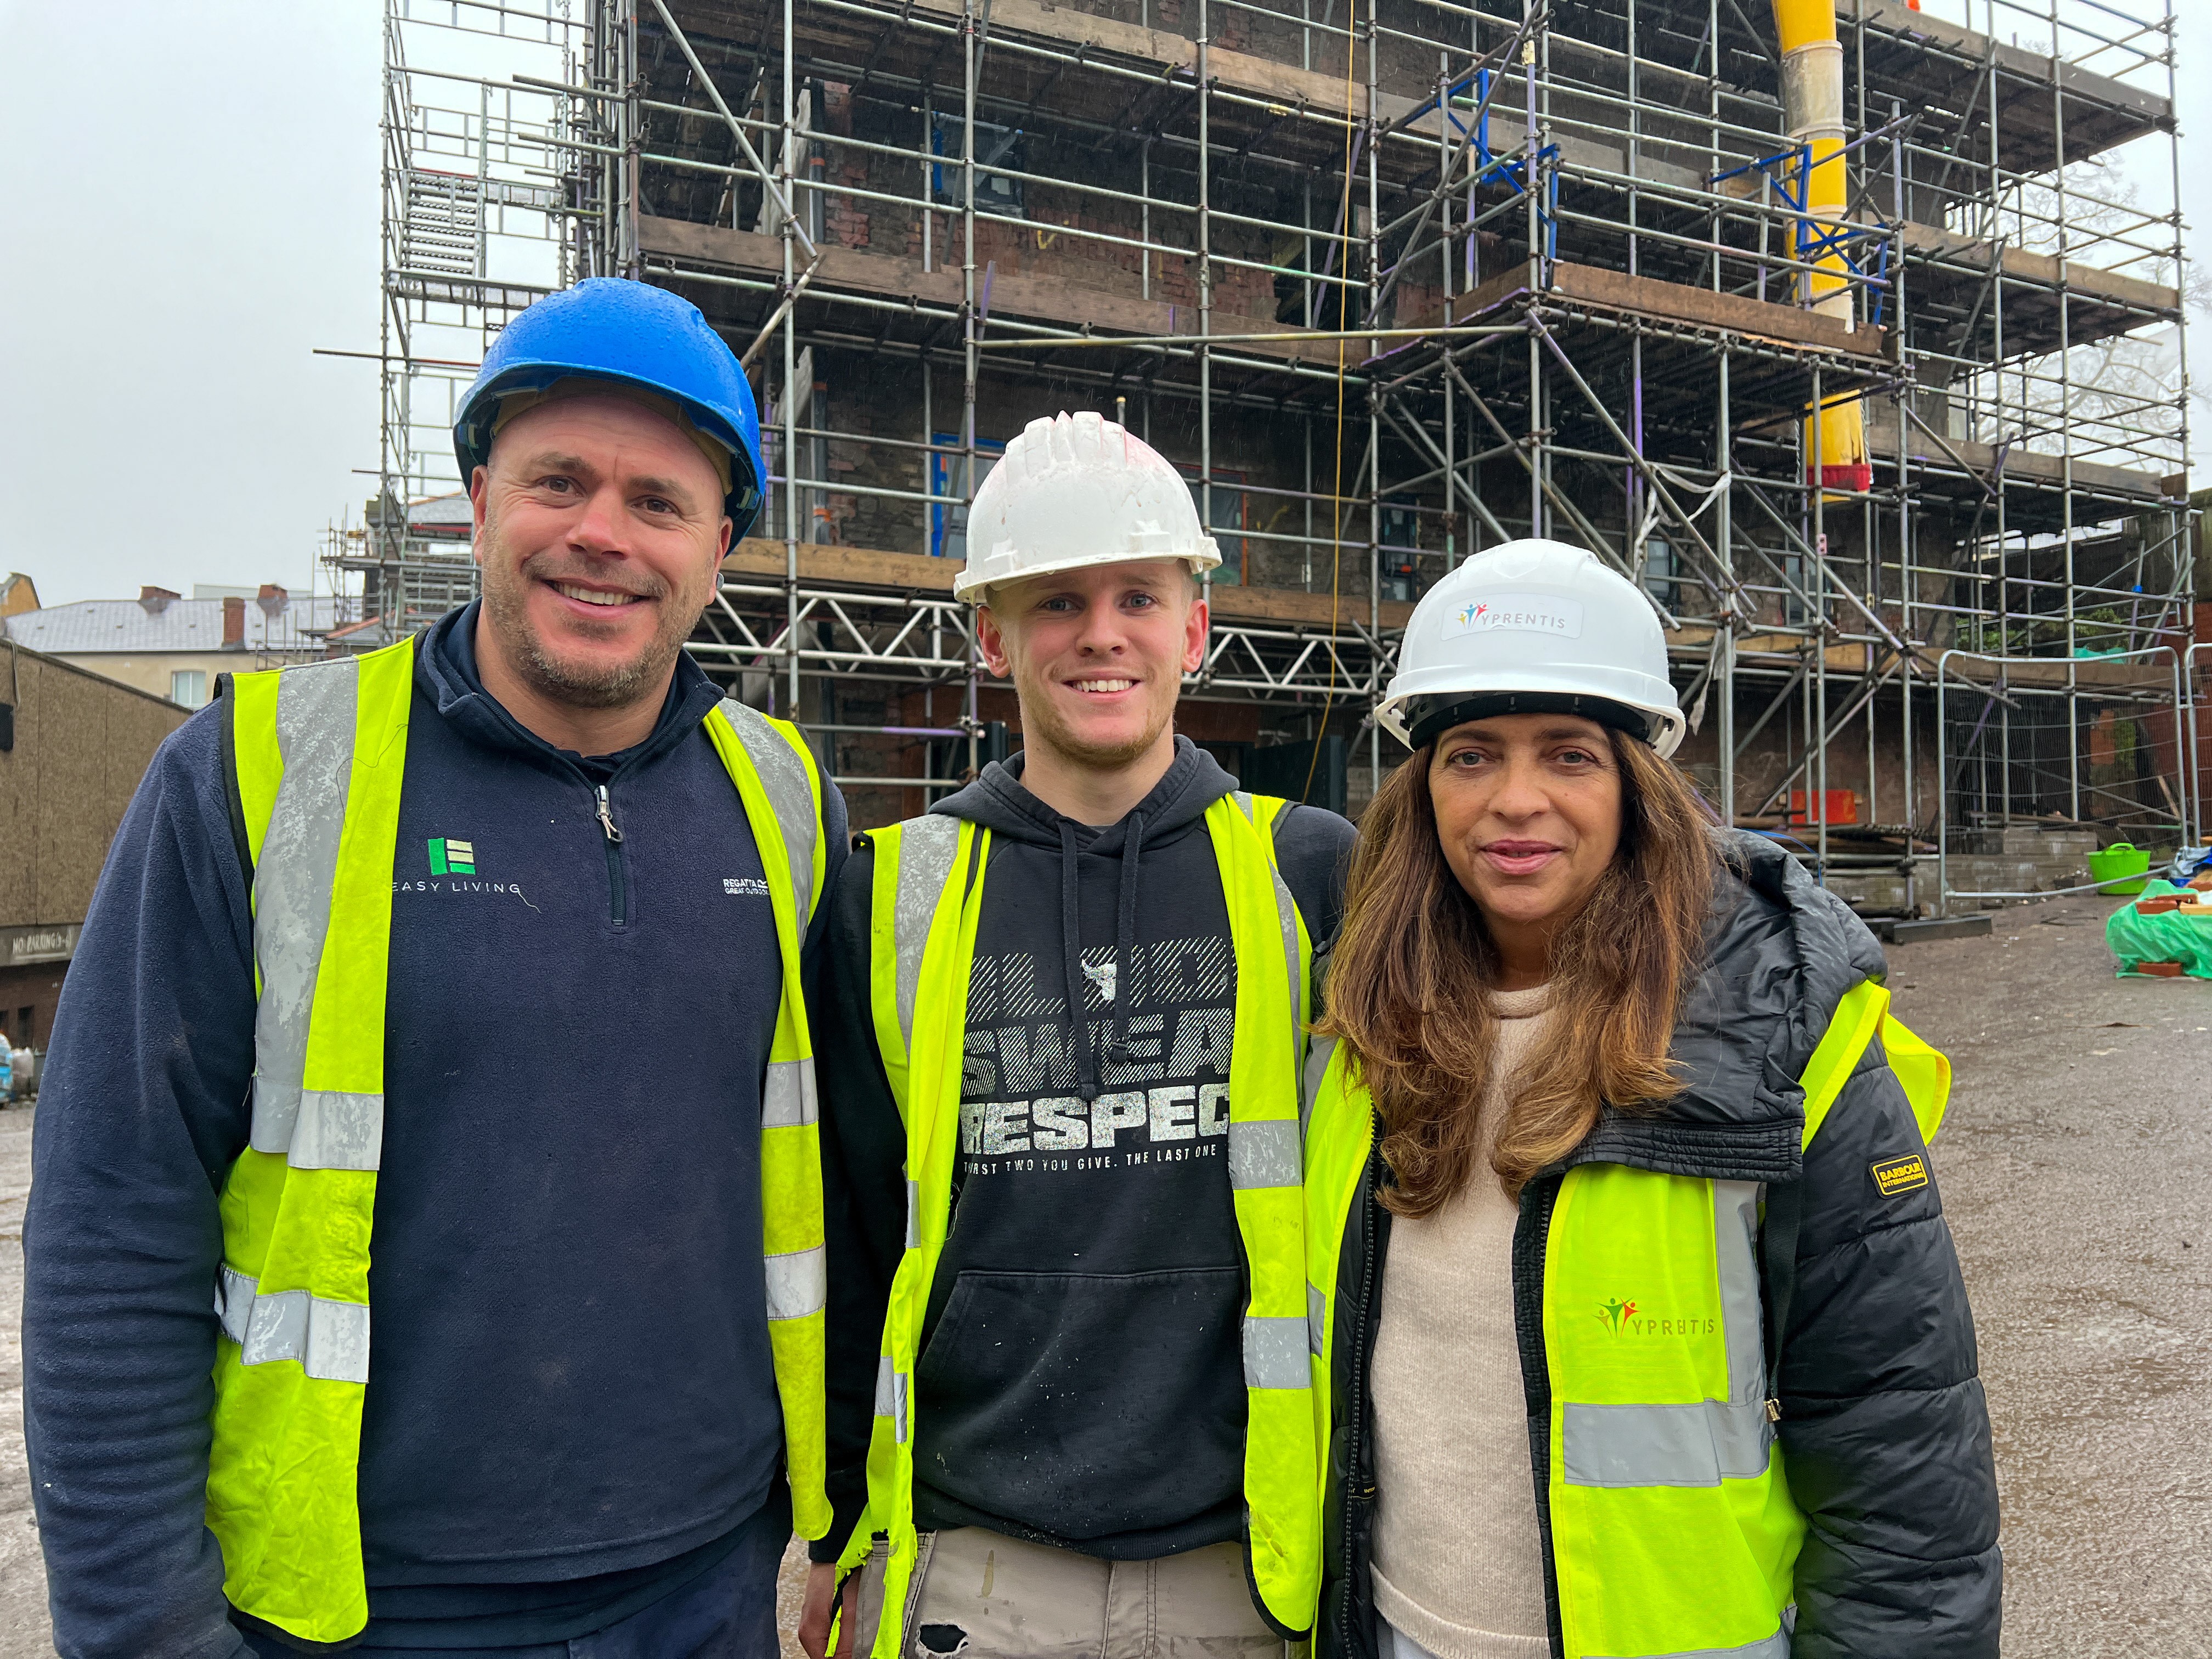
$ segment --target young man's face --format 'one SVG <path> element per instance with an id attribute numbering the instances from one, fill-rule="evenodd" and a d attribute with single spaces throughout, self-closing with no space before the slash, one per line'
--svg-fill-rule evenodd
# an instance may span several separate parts
<path id="1" fill-rule="evenodd" d="M 1108 768 L 1127 765 L 1168 738 L 1182 675 L 1202 665 L 1208 621 L 1207 606 L 1197 598 L 1187 567 L 1178 560 L 1107 564 L 994 586 L 979 614 L 979 637 L 985 661 L 995 676 L 1013 678 L 1020 705 L 1025 744 L 1042 743 L 1078 763 Z"/>
<path id="2" fill-rule="evenodd" d="M 486 620 L 504 659 L 541 696 L 583 708 L 614 708 L 660 692 L 677 655 L 709 599 L 732 528 L 716 471 L 674 422 L 641 404 L 613 393 L 568 395 L 522 411 L 503 428 L 471 485 Z"/>

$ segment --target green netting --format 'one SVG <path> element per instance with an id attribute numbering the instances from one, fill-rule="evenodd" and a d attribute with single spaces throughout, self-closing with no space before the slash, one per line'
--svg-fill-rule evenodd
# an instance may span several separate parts
<path id="1" fill-rule="evenodd" d="M 2107 943 L 2119 963 L 2120 974 L 2132 974 L 2139 962 L 2172 961 L 2180 963 L 2190 975 L 2212 981 L 2212 920 L 2197 919 L 2173 910 L 2154 915 L 2139 915 L 2132 899 L 2114 911 L 2106 924 Z M 2176 894 L 2189 890 L 2165 880 L 2154 879 L 2148 884 L 2142 897 Z"/>

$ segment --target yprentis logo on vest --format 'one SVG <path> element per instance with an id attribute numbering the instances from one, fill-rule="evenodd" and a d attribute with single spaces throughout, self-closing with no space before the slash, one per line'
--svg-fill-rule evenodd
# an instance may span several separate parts
<path id="1" fill-rule="evenodd" d="M 434 877 L 451 874 L 472 875 L 477 873 L 473 843 L 469 841 L 448 837 L 436 837 L 428 839 L 427 845 L 429 872 Z"/>
<path id="2" fill-rule="evenodd" d="M 1600 1304 L 1595 1317 L 1615 1335 L 1633 1336 L 1682 1337 L 1715 1334 L 1718 1322 L 1711 1317 L 1656 1317 L 1642 1312 L 1635 1301 L 1614 1298 Z"/>

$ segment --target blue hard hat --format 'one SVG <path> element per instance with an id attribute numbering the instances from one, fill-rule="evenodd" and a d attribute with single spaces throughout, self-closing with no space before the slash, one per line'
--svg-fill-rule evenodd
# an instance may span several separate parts
<path id="1" fill-rule="evenodd" d="M 764 473 L 755 398 L 738 359 L 696 306 L 667 290 L 623 278 L 593 277 L 540 300 L 515 317 L 495 339 L 461 406 L 454 428 L 455 451 L 465 481 L 488 459 L 501 398 L 514 392 L 544 389 L 567 377 L 586 377 L 629 384 L 668 397 L 681 407 L 696 427 L 729 449 L 732 463 L 726 511 L 734 523 L 733 539 L 745 535 L 759 513 Z"/>

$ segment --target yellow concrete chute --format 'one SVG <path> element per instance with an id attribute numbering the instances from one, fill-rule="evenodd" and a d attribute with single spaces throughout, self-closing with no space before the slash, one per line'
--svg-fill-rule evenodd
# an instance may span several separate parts
<path id="1" fill-rule="evenodd" d="M 1843 52 L 1837 29 L 1835 0 L 1771 0 L 1781 51 L 1784 117 L 1789 138 L 1807 149 L 1809 161 L 1803 177 L 1807 233 L 1798 242 L 1820 242 L 1838 234 L 1848 202 L 1848 174 L 1844 150 Z M 1808 482 L 1862 491 L 1872 486 L 1862 404 L 1855 395 L 1823 399 L 1817 424 L 1808 416 L 1806 438 Z M 1802 276 L 1801 291 L 1812 309 L 1850 323 L 1854 315 L 1854 295 L 1845 274 L 1847 260 L 1840 246 L 1831 246 L 1813 260 L 1818 269 Z"/>

